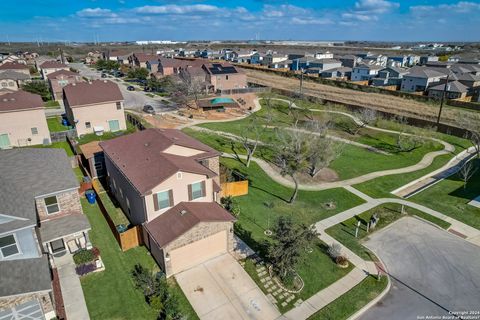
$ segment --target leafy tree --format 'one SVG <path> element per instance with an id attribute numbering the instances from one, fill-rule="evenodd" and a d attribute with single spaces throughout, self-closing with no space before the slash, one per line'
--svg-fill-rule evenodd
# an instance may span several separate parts
<path id="1" fill-rule="evenodd" d="M 206 90 L 205 86 L 204 81 L 197 77 L 192 77 L 190 73 L 186 70 L 182 69 L 178 75 L 178 79 L 171 88 L 171 93 L 178 99 L 180 103 L 188 107 L 192 107 L 190 104 L 193 99 L 195 107 L 199 98 Z"/>
<path id="2" fill-rule="evenodd" d="M 265 130 L 266 127 L 260 124 L 257 117 L 254 114 L 250 119 L 250 120 L 247 126 L 243 127 L 240 136 L 242 145 L 247 153 L 246 167 L 249 167 L 252 158 L 260 142 L 261 136 Z"/>
<path id="3" fill-rule="evenodd" d="M 228 196 L 226 197 L 222 197 L 220 201 L 222 206 L 236 217 L 238 217 L 240 214 L 240 208 L 237 201 L 232 196 Z"/>
<path id="4" fill-rule="evenodd" d="M 269 249 L 269 258 L 272 263 L 273 270 L 282 280 L 293 274 L 297 265 L 302 257 L 302 252 L 305 248 L 316 236 L 316 232 L 313 226 L 309 227 L 302 224 L 294 224 L 291 217 L 281 216 L 276 222 L 273 228 L 273 235 L 272 233 L 273 242 Z"/>
<path id="5" fill-rule="evenodd" d="M 144 68 L 135 68 L 128 71 L 127 76 L 130 78 L 142 80 L 146 80 L 149 74 L 149 73 L 148 69 Z"/>
<path id="6" fill-rule="evenodd" d="M 288 202 L 293 203 L 297 197 L 298 191 L 298 183 L 297 174 L 299 173 L 309 166 L 307 161 L 309 153 L 308 142 L 308 135 L 300 131 L 294 127 L 290 129 L 282 129 L 277 131 L 277 141 L 275 145 L 276 151 L 276 163 L 280 170 L 281 176 L 290 176 L 295 185 L 294 191 Z"/>
<path id="7" fill-rule="evenodd" d="M 37 81 L 32 81 L 24 83 L 21 88 L 25 91 L 32 93 L 37 94 L 41 96 L 43 101 L 47 101 L 51 99 L 51 96 L 49 87 L 46 82 L 47 81 L 39 80 L 35 80 Z"/>
<path id="8" fill-rule="evenodd" d="M 153 77 L 147 80 L 147 87 L 148 87 L 152 90 L 157 92 L 162 91 L 170 91 L 171 87 L 175 84 L 170 76 L 166 76 L 160 79 L 153 78 Z"/>
<path id="9" fill-rule="evenodd" d="M 95 63 L 97 69 L 100 70 L 100 69 L 105 70 L 117 70 L 120 68 L 120 64 L 117 61 L 100 59 L 98 61 L 97 59 L 96 65 Z"/>

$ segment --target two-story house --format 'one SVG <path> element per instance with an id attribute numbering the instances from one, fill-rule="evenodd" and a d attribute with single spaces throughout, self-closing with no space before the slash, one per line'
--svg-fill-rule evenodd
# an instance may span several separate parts
<path id="1" fill-rule="evenodd" d="M 54 317 L 51 277 L 48 259 L 49 255 L 65 254 L 68 246 L 77 247 L 82 246 L 87 247 L 89 243 L 87 232 L 90 228 L 89 222 L 83 213 L 78 192 L 79 184 L 73 172 L 65 151 L 61 149 L 22 148 L 18 149 L 0 151 L 0 221 L 0 307 L 2 316 L 18 313 L 27 305 L 36 319 L 50 319 Z"/>
<path id="2" fill-rule="evenodd" d="M 358 65 L 352 68 L 351 80 L 354 81 L 368 81 L 375 77 L 378 73 L 379 70 L 383 69 L 383 67 L 379 65 L 358 64 Z"/>
<path id="3" fill-rule="evenodd" d="M 133 225 L 143 225 L 145 245 L 149 248 L 156 261 L 168 277 L 219 255 L 233 250 L 233 222 L 235 218 L 218 204 L 219 180 L 219 153 L 213 149 L 177 130 L 171 129 L 149 129 L 99 143 L 104 151 L 106 169 L 110 188 Z"/>
<path id="4" fill-rule="evenodd" d="M 441 79 L 446 78 L 448 71 L 441 72 L 436 69 L 429 68 L 417 66 L 410 69 L 408 73 L 403 76 L 401 84 L 401 91 L 410 92 L 417 92 L 426 91 L 429 86 L 433 85 L 440 84 Z"/>
<path id="5" fill-rule="evenodd" d="M 247 86 L 247 79 L 246 74 L 234 66 L 227 63 L 211 63 L 209 64 L 204 64 L 203 68 L 206 72 L 206 81 L 210 83 L 214 92 L 218 90 L 228 90 L 246 88 Z"/>
<path id="6" fill-rule="evenodd" d="M 0 95 L 0 149 L 8 149 L 14 147 L 19 147 L 32 145 L 51 144 L 50 133 L 48 127 L 44 110 L 44 103 L 39 95 L 20 90 L 15 92 Z"/>
<path id="7" fill-rule="evenodd" d="M 62 70 L 64 69 L 48 74 L 47 76 L 50 87 L 54 100 L 63 100 L 63 87 L 69 84 L 81 82 L 84 80 L 81 75 L 77 73 L 73 72 L 69 70 Z"/>
<path id="8" fill-rule="evenodd" d="M 9 89 L 15 91 L 16 91 L 20 88 L 23 83 L 29 80 L 30 80 L 30 76 L 23 73 L 10 70 L 6 70 L 8 71 L 0 72 L 0 89 Z"/>
<path id="9" fill-rule="evenodd" d="M 90 133 L 103 134 L 103 132 L 112 132 L 126 130 L 126 123 L 123 104 L 124 98 L 117 84 L 107 80 L 95 80 L 90 82 L 83 82 L 68 84 L 63 88 L 64 102 L 67 118 L 70 124 L 74 126 L 79 136 Z"/>
<path id="10" fill-rule="evenodd" d="M 14 62 L 6 62 L 0 65 L 0 72 L 11 71 L 22 73 L 30 77 L 30 75 L 29 66 L 25 64 Z"/>
<path id="11" fill-rule="evenodd" d="M 38 67 L 41 71 L 41 72 L 43 79 L 47 80 L 47 75 L 60 70 L 69 70 L 69 67 L 65 64 L 61 62 L 51 60 L 53 61 L 46 61 L 39 65 L 39 67 Z"/>

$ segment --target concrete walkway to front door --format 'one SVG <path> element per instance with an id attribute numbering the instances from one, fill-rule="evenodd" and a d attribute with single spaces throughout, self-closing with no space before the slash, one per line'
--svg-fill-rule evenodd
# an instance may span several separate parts
<path id="1" fill-rule="evenodd" d="M 207 261 L 197 266 L 176 275 L 175 278 L 200 319 L 205 320 L 250 320 L 254 319 L 263 320 L 270 320 L 277 319 L 280 315 L 279 311 L 268 299 L 246 272 L 231 255 L 227 253 Z"/>
<path id="2" fill-rule="evenodd" d="M 72 255 L 67 253 L 62 256 L 53 258 L 58 271 L 63 300 L 67 319 L 76 320 L 86 320 L 90 319 L 79 277 L 78 277 L 75 270 L 75 264 Z"/>

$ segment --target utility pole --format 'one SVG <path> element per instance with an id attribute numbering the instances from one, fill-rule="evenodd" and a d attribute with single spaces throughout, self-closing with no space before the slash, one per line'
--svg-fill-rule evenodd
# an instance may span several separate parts
<path id="1" fill-rule="evenodd" d="M 443 109 L 443 105 L 447 89 L 448 83 L 449 78 L 450 74 L 448 74 L 446 80 L 446 81 L 443 92 L 442 93 L 440 105 L 440 107 L 437 119 L 437 130 L 438 132 L 438 127 L 440 122 L 442 110 Z"/>
<path id="2" fill-rule="evenodd" d="M 301 71 L 300 84 L 299 93 L 300 97 L 302 94 L 303 82 L 304 70 L 303 68 L 300 69 Z"/>

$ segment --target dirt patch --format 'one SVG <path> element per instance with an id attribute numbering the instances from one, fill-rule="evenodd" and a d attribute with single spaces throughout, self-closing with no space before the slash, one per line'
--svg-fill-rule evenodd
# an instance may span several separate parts
<path id="1" fill-rule="evenodd" d="M 330 182 L 339 181 L 339 177 L 335 170 L 328 168 L 324 168 L 318 172 L 316 176 L 312 178 L 307 172 L 303 172 L 297 175 L 297 180 L 298 178 L 299 183 L 307 185 L 313 185 L 318 184 L 324 182 Z M 276 172 L 280 174 L 280 170 L 275 164 L 269 163 L 270 167 Z M 291 178 L 287 177 L 289 180 Z"/>
<path id="2" fill-rule="evenodd" d="M 168 114 L 164 114 L 166 115 L 142 115 L 143 119 L 149 123 L 153 126 L 157 128 L 176 128 L 183 125 L 188 122 L 187 120 Z"/>

